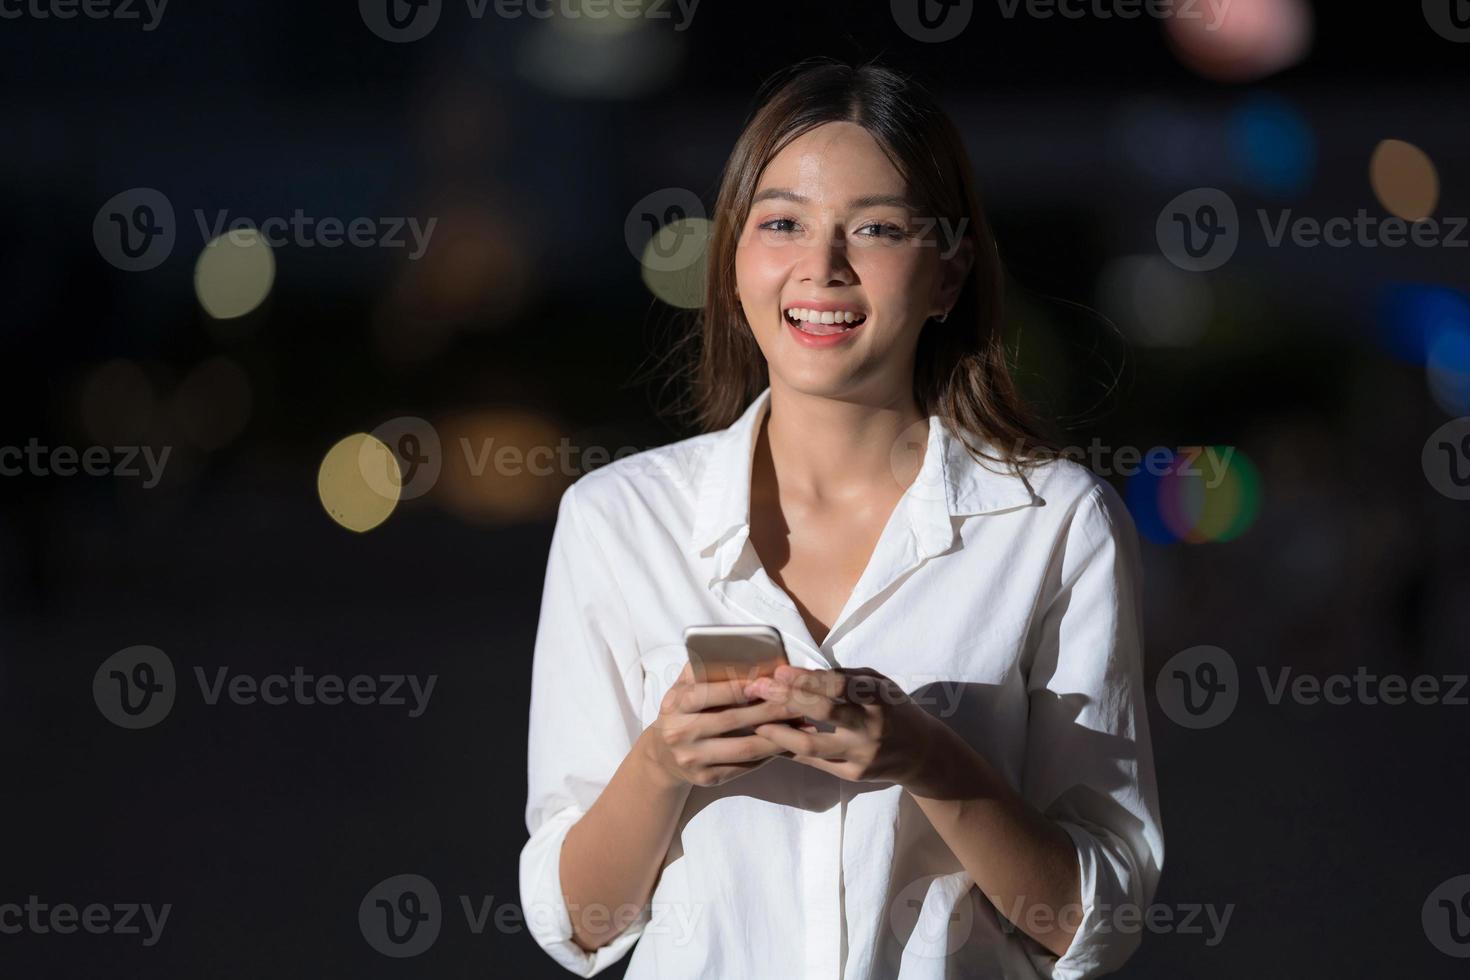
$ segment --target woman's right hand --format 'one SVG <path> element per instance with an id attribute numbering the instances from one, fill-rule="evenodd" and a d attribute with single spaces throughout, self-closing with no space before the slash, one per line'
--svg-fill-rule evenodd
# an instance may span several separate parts
<path id="1" fill-rule="evenodd" d="M 662 700 L 659 717 L 644 731 L 645 752 L 662 777 L 677 785 L 717 786 L 762 766 L 776 756 L 790 757 L 793 753 L 758 734 L 728 736 L 728 732 L 776 721 L 802 718 L 801 713 L 784 704 L 747 698 L 743 692 L 747 679 L 707 682 L 697 682 L 688 663 Z"/>

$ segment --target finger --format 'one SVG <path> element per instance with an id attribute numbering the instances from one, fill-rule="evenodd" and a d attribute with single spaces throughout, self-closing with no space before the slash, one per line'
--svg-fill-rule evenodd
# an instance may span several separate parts
<path id="1" fill-rule="evenodd" d="M 848 701 L 860 704 L 872 704 L 887 701 L 892 701 L 894 697 L 903 697 L 903 691 L 886 676 L 875 670 L 865 668 L 837 668 L 845 681 L 843 698 Z"/>
<path id="2" fill-rule="evenodd" d="M 821 697 L 827 698 L 837 703 L 843 703 L 849 700 L 848 693 L 849 677 L 840 671 L 827 670 L 812 673 L 805 677 L 798 679 L 797 685 L 800 689 Z"/>
<path id="3" fill-rule="evenodd" d="M 747 707 L 730 707 L 715 717 L 724 727 L 719 730 L 726 731 L 745 727 L 749 727 L 768 722 L 777 722 L 789 719 L 798 719 L 803 716 L 799 708 L 780 702 L 767 702 L 761 701 Z"/>
<path id="4" fill-rule="evenodd" d="M 675 708 L 682 712 L 691 714 L 713 708 L 721 708 L 736 704 L 748 704 L 751 700 L 744 692 L 746 682 L 743 678 L 711 682 L 691 682 L 681 689 L 676 698 Z"/>
<path id="5" fill-rule="evenodd" d="M 806 757 L 816 759 L 843 760 L 850 744 L 847 735 L 834 733 L 810 732 L 777 723 L 767 723 L 754 727 L 757 734 L 790 751 L 797 757 Z"/>
<path id="6" fill-rule="evenodd" d="M 830 698 L 819 689 L 815 690 L 810 686 L 816 682 L 807 682 L 807 686 L 793 686 L 799 682 L 785 684 L 767 679 L 752 684 L 752 693 L 763 700 L 788 704 L 799 709 L 803 714 L 813 717 L 825 717 L 834 704 L 841 703 Z M 829 682 L 823 686 L 830 686 Z"/>
<path id="7" fill-rule="evenodd" d="M 868 718 L 868 709 L 862 705 L 853 703 L 835 703 L 829 702 L 830 706 L 827 711 L 825 718 L 818 719 L 827 721 L 840 728 L 860 732 L 867 732 Z"/>
<path id="8" fill-rule="evenodd" d="M 703 764 L 710 765 L 742 764 L 760 761 L 776 755 L 785 754 L 789 751 L 758 733 L 754 735 L 709 740 L 699 750 Z"/>

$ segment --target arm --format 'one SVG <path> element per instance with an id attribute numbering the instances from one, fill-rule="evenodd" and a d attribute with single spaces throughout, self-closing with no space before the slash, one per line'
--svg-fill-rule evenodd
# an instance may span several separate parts
<path id="1" fill-rule="evenodd" d="M 591 976 L 621 959 L 641 935 L 649 920 L 643 907 L 653 887 L 678 809 L 672 790 L 655 782 L 640 750 L 642 675 L 633 623 L 606 559 L 591 532 L 578 499 L 580 481 L 562 496 L 550 550 L 534 652 L 528 740 L 528 793 L 526 821 L 530 836 L 520 856 L 520 893 L 527 926 L 536 942 L 558 963 L 578 976 Z"/>
<path id="2" fill-rule="evenodd" d="M 568 831 L 561 849 L 560 883 L 571 914 L 574 941 L 589 953 L 611 941 L 635 919 L 651 895 L 691 785 L 674 778 L 653 761 L 646 743 L 650 728 L 639 739 L 591 808 Z"/>
<path id="3" fill-rule="evenodd" d="M 921 766 L 905 788 L 987 898 L 1016 925 L 1056 955 L 1060 956 L 1071 944 L 1079 917 L 1066 912 L 1077 908 L 1081 895 L 1076 851 L 1069 834 L 1022 799 L 979 753 L 947 726 L 935 718 Z"/>
<path id="4" fill-rule="evenodd" d="M 1040 973 L 1058 980 L 1097 976 L 1120 967 L 1140 941 L 1138 933 L 1117 928 L 1111 917 L 1122 907 L 1141 909 L 1151 902 L 1163 864 L 1163 843 L 1144 693 L 1137 537 L 1125 508 L 1110 487 L 1099 484 L 1078 502 L 1060 541 L 1031 630 L 1026 667 L 1029 706 L 1025 760 L 1020 789 L 1013 790 L 982 755 L 941 722 L 929 743 L 910 793 L 998 911 L 1045 948 L 1030 957 Z"/>

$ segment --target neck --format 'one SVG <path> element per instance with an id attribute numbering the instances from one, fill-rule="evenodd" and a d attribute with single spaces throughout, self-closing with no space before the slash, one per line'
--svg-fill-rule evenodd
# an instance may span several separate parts
<path id="1" fill-rule="evenodd" d="M 928 420 L 907 390 L 887 398 L 837 398 L 809 395 L 772 381 L 769 406 L 756 444 L 756 472 L 771 478 L 768 490 L 774 490 L 777 476 L 782 497 L 796 495 L 816 503 L 842 503 L 869 500 L 873 494 L 899 493 L 916 477 L 927 444 Z"/>

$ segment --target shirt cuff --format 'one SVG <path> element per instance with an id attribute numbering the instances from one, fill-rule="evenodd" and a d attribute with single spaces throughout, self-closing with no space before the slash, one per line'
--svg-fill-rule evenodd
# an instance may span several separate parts
<path id="1" fill-rule="evenodd" d="M 1093 832 L 1078 824 L 1063 820 L 1057 822 L 1071 837 L 1076 848 L 1079 864 L 1079 881 L 1082 904 L 1080 923 L 1068 948 L 1060 958 L 1044 951 L 1031 954 L 1032 964 L 1045 980 L 1087 980 L 1119 969 L 1141 942 L 1141 936 L 1136 932 L 1116 929 L 1114 918 L 1120 906 L 1131 902 L 1129 875 Z M 1079 920 L 1074 905 L 1063 920 L 1069 923 Z"/>
<path id="2" fill-rule="evenodd" d="M 557 963 L 578 976 L 591 977 L 621 959 L 639 939 L 650 920 L 649 908 L 645 905 L 635 920 L 618 936 L 592 953 L 585 951 L 572 939 L 573 931 L 570 915 L 560 884 L 560 856 L 563 843 L 570 828 L 585 812 L 581 807 L 571 805 L 555 813 L 539 828 L 522 849 L 520 860 L 520 887 L 523 911 L 529 932 L 535 940 Z"/>

